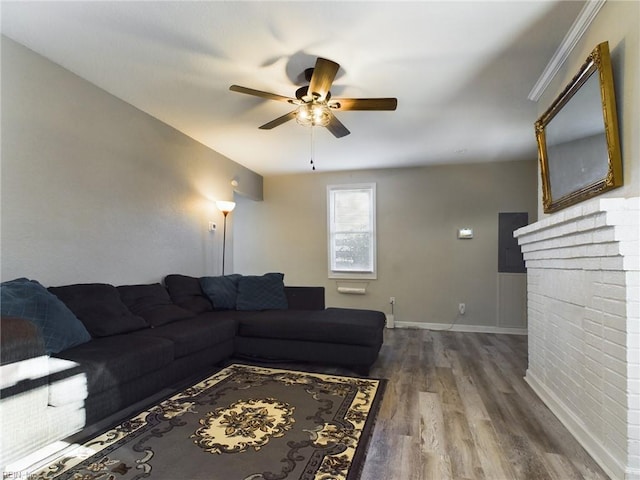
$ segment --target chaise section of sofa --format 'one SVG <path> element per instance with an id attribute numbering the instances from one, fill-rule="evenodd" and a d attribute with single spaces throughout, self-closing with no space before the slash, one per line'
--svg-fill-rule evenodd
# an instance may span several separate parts
<path id="1" fill-rule="evenodd" d="M 361 374 L 368 375 L 370 368 L 376 360 L 383 341 L 383 333 L 385 322 L 384 314 L 376 311 L 338 308 L 329 308 L 324 310 L 310 310 L 301 315 L 301 311 L 291 310 L 279 310 L 252 312 L 237 312 L 239 327 L 236 339 L 236 354 L 250 358 L 319 363 L 337 365 L 349 368 Z"/>

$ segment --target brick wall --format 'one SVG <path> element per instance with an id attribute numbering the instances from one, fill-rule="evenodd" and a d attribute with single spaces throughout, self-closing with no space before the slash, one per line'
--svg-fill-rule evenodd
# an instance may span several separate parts
<path id="1" fill-rule="evenodd" d="M 529 364 L 525 379 L 612 478 L 640 479 L 640 198 L 625 199 L 606 198 L 589 200 L 515 231 L 526 261 L 528 288 Z"/>

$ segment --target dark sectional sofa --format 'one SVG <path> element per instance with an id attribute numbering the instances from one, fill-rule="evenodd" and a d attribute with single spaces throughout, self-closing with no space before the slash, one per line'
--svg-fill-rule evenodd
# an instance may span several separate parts
<path id="1" fill-rule="evenodd" d="M 3 432 L 0 447 L 0 467 L 34 450 L 78 431 L 83 427 L 194 375 L 229 361 L 233 356 L 265 361 L 310 362 L 347 367 L 361 374 L 367 374 L 382 345 L 385 315 L 377 311 L 325 307 L 324 287 L 284 287 L 282 273 L 259 276 L 192 277 L 183 275 L 168 275 L 164 284 L 115 286 L 104 284 L 82 284 L 45 288 L 34 280 L 20 279 L 2 284 L 1 367 L 0 426 Z"/>

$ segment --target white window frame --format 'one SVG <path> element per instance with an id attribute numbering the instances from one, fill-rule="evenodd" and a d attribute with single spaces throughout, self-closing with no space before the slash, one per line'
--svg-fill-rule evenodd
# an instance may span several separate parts
<path id="1" fill-rule="evenodd" d="M 327 185 L 327 192 L 328 252 L 328 277 L 339 279 L 376 279 L 377 277 L 376 214 L 376 183 L 359 183 L 357 184 Z M 369 194 L 371 203 L 370 218 L 369 217 L 371 241 L 370 247 L 371 255 L 371 270 L 362 271 L 348 270 L 339 270 L 334 267 L 335 251 L 333 239 L 336 232 L 334 217 L 334 193 L 347 190 L 360 190 L 365 191 Z"/>

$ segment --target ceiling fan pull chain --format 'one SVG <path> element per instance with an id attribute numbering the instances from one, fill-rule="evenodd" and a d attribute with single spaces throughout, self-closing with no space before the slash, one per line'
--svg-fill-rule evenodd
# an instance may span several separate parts
<path id="1" fill-rule="evenodd" d="M 314 162 L 314 127 L 313 124 L 310 128 L 311 131 L 310 136 L 311 145 L 310 146 L 310 156 L 311 158 L 310 163 L 312 167 L 313 172 L 314 171 L 316 170 Z"/>

